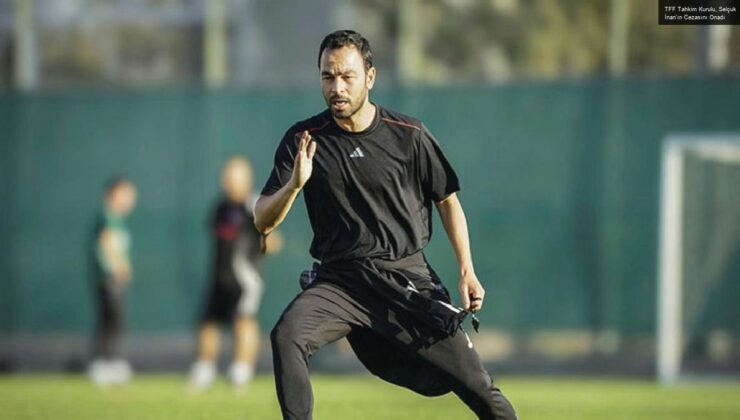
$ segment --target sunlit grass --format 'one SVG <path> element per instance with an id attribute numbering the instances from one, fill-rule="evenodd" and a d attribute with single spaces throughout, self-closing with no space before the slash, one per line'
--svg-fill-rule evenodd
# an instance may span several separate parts
<path id="1" fill-rule="evenodd" d="M 258 376 L 245 392 L 238 393 L 222 381 L 205 393 L 194 395 L 187 392 L 184 376 L 140 375 L 130 384 L 119 388 L 99 389 L 94 387 L 82 376 L 17 375 L 0 377 L 0 419 L 72 419 L 76 420 L 133 419 L 280 419 L 272 376 Z M 497 381 L 515 405 L 521 419 L 566 420 L 590 419 L 607 420 L 675 420 L 740 419 L 740 384 L 686 385 L 665 389 L 649 381 L 605 379 L 504 377 Z M 471 419 L 475 418 L 454 395 L 435 398 L 421 397 L 370 376 L 325 376 L 315 375 L 313 379 L 316 404 L 315 419 L 387 420 L 400 419 Z"/>

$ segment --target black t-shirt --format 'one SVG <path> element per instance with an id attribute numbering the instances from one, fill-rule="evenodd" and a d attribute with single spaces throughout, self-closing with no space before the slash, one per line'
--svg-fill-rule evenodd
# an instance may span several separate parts
<path id="1" fill-rule="evenodd" d="M 323 262 L 371 257 L 393 260 L 418 252 L 430 241 L 432 225 L 431 212 L 432 204 L 459 190 L 458 178 L 432 135 L 420 121 L 376 105 L 376 115 L 372 124 L 365 131 L 354 133 L 345 131 L 336 124 L 328 110 L 292 126 L 286 133 L 276 151 L 274 167 L 261 195 L 272 195 L 290 180 L 301 132 L 308 130 L 317 146 L 312 175 L 304 187 L 303 192 L 314 236 L 310 249 L 311 256 Z"/>
<path id="2" fill-rule="evenodd" d="M 248 204 L 232 202 L 225 197 L 218 202 L 214 212 L 211 227 L 215 245 L 214 265 L 216 281 L 231 281 L 234 276 L 234 259 L 241 258 L 256 268 L 257 262 L 261 259 L 260 244 L 261 236 L 254 225 L 253 210 Z"/>

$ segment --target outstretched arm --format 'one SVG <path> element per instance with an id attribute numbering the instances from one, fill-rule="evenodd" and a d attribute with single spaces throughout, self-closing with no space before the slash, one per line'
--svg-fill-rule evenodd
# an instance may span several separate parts
<path id="1" fill-rule="evenodd" d="M 475 273 L 471 255 L 467 222 L 463 209 L 455 193 L 452 193 L 440 202 L 435 203 L 444 227 L 456 256 L 460 272 L 459 290 L 461 295 L 463 308 L 474 312 L 481 309 L 485 292 Z"/>
<path id="2" fill-rule="evenodd" d="M 312 172 L 313 157 L 316 151 L 316 144 L 306 130 L 301 135 L 301 136 L 292 174 L 290 180 L 281 188 L 273 194 L 269 196 L 260 196 L 255 205 L 255 225 L 258 231 L 264 235 L 268 234 L 278 226 L 286 217 L 293 203 L 301 190 L 310 177 Z"/>

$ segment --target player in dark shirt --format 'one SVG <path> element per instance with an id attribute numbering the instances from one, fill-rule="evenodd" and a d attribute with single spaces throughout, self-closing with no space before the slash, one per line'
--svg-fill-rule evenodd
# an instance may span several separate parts
<path id="1" fill-rule="evenodd" d="M 219 349 L 219 323 L 234 327 L 234 356 L 228 375 L 233 385 L 240 387 L 246 385 L 253 376 L 259 342 L 259 327 L 256 319 L 263 287 L 258 265 L 262 257 L 262 236 L 255 228 L 253 220 L 252 172 L 249 163 L 243 158 L 233 157 L 225 164 L 222 174 L 222 185 L 224 196 L 217 204 L 210 229 L 215 247 L 212 279 L 206 307 L 198 334 L 198 358 L 191 370 L 190 385 L 193 390 L 202 390 L 211 385 L 216 375 L 216 365 Z M 267 253 L 277 252 L 280 245 L 278 235 L 271 235 L 265 244 Z"/>
<path id="2" fill-rule="evenodd" d="M 255 206 L 256 228 L 266 235 L 282 222 L 299 193 L 303 193 L 314 236 L 309 252 L 319 262 L 303 283 L 305 290 L 289 304 L 272 332 L 273 359 L 278 397 L 284 419 L 311 419 L 313 401 L 307 365 L 308 358 L 322 346 L 346 336 L 359 358 L 370 371 L 382 378 L 425 395 L 438 395 L 453 391 L 482 419 L 515 419 L 514 410 L 487 373 L 461 324 L 466 315 L 481 309 L 485 293 L 473 270 L 466 219 L 455 193 L 459 190 L 459 180 L 436 140 L 421 122 L 368 101 L 376 76 L 368 41 L 355 31 L 339 31 L 326 36 L 319 49 L 320 82 L 329 109 L 290 128 L 277 148 L 273 170 Z M 458 260 L 463 310 L 452 306 L 448 292 L 421 253 L 431 238 L 432 206 L 437 208 Z"/>

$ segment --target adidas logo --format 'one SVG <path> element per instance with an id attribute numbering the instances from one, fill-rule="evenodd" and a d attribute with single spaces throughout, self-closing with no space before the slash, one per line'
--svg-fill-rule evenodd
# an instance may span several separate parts
<path id="1" fill-rule="evenodd" d="M 358 147 L 354 149 L 354 151 L 348 156 L 351 158 L 359 158 L 364 157 L 362 150 Z"/>

